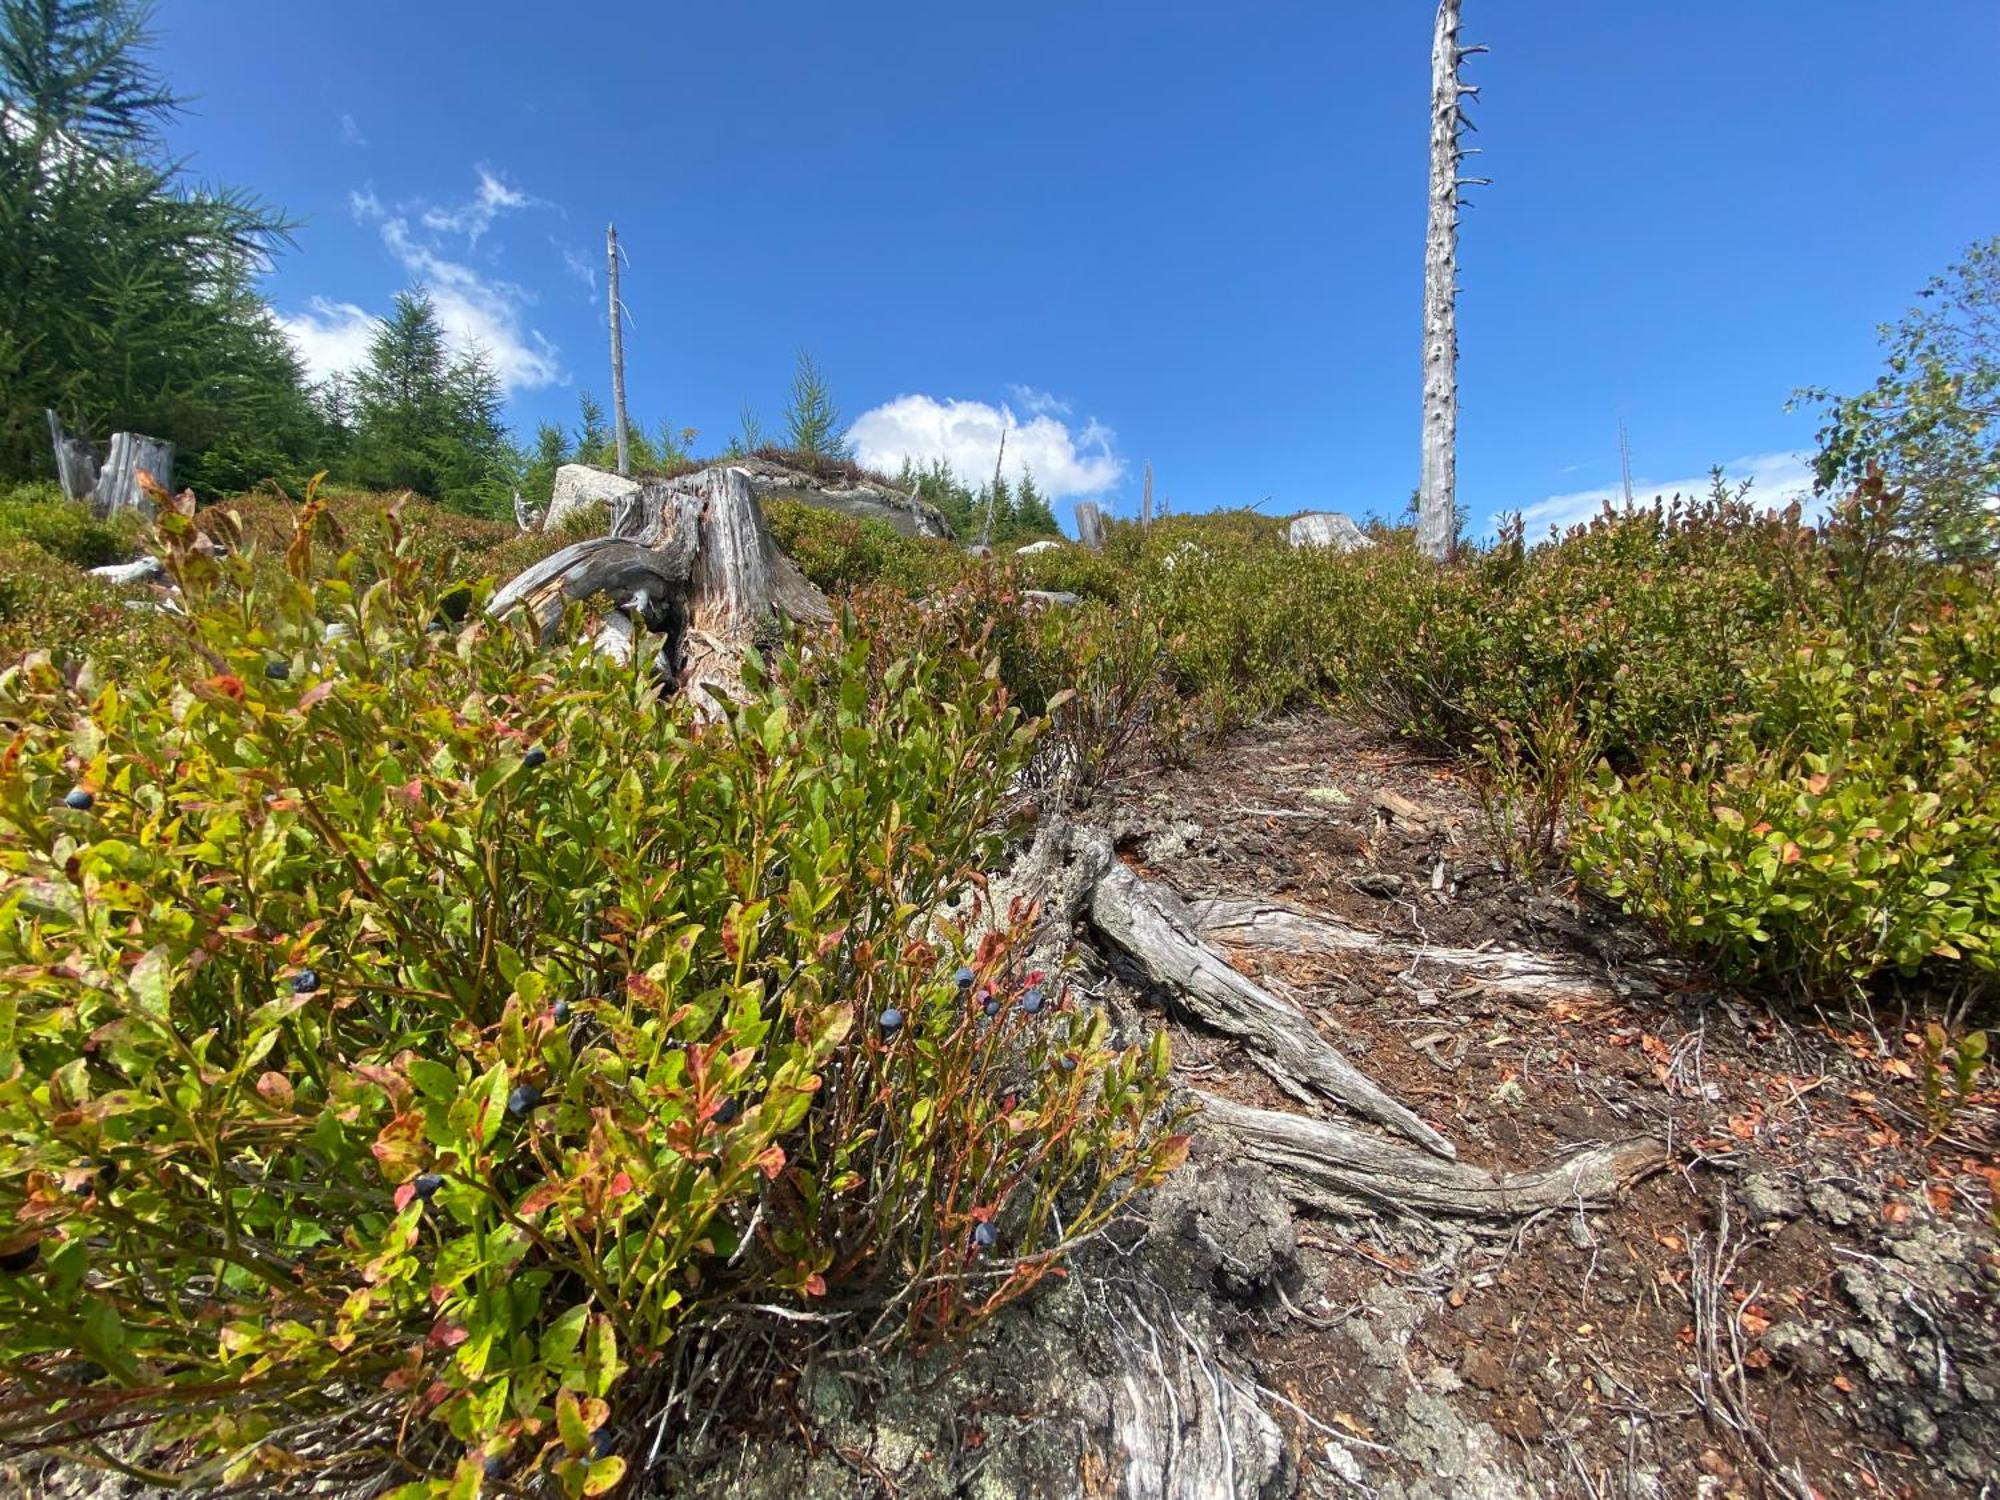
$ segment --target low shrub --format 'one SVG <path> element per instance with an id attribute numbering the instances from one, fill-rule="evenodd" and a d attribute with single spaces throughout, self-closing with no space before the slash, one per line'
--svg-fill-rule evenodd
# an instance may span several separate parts
<path id="1" fill-rule="evenodd" d="M 1365 579 L 1333 672 L 1345 694 L 1396 730 L 1459 754 L 1496 740 L 1500 725 L 1522 727 L 1560 701 L 1576 703 L 1588 736 L 1618 765 L 1633 765 L 1657 746 L 1685 746 L 1703 736 L 1714 718 L 1740 704 L 1746 662 L 1811 604 L 1817 537 L 1791 513 L 1761 513 L 1739 499 L 1719 496 L 1605 513 L 1557 538 L 1526 548 L 1517 533 L 1453 570 L 1434 570 L 1399 546 L 1353 554 L 1346 563 Z"/>
<path id="2" fill-rule="evenodd" d="M 179 633 L 161 613 L 151 592 L 119 588 L 92 577 L 29 541 L 0 541 L 0 669 L 16 663 L 31 653 L 46 652 L 57 669 L 74 676 L 94 657 L 102 674 L 116 676 L 136 665 L 148 664 L 175 649 Z"/>
<path id="3" fill-rule="evenodd" d="M 26 483 L 0 492 L 0 542 L 23 541 L 35 544 L 54 557 L 84 569 L 122 561 L 132 556 L 139 536 L 131 524 L 95 520 L 88 506 L 68 499 L 54 483 Z"/>
<path id="4" fill-rule="evenodd" d="M 2000 611 L 1988 579 L 1944 573 L 1886 651 L 1834 627 L 1797 632 L 1748 676 L 1744 710 L 1692 758 L 1657 757 L 1623 780 L 1606 769 L 1592 794 L 1575 849 L 1577 870 L 1615 900 L 1732 973 L 1814 996 L 1854 996 L 1881 975 L 1926 973 L 1934 984 L 1969 995 L 1990 992 L 2000 963 L 2000 786 L 1991 773 L 2000 760 Z"/>
<path id="5" fill-rule="evenodd" d="M 747 1337 L 770 1306 L 834 1320 L 861 1350 L 953 1334 L 1025 1291 L 1185 1149 L 1165 1118 L 1166 1051 L 1111 1049 L 1101 1013 L 1079 1013 L 1054 981 L 1020 973 L 1004 933 L 970 950 L 945 914 L 996 848 L 998 800 L 1032 738 L 994 669 L 961 651 L 882 653 L 856 628 L 747 672 L 745 697 L 708 726 L 588 648 L 553 653 L 475 613 L 462 631 L 436 632 L 437 586 L 412 536 L 387 519 L 388 553 L 365 567 L 316 503 L 305 505 L 276 580 L 252 547 L 209 559 L 177 514 L 161 520 L 201 663 L 188 673 L 158 662 L 85 697 L 35 657 L 0 680 L 0 967 L 0 1364 L 32 1397 L 42 1442 L 156 1415 L 205 1457 L 203 1474 L 270 1478 L 305 1466 L 293 1435 L 336 1408 L 385 1412 L 417 1492 L 473 1496 L 492 1481 L 601 1493 L 624 1472 L 613 1434 L 686 1337 Z"/>

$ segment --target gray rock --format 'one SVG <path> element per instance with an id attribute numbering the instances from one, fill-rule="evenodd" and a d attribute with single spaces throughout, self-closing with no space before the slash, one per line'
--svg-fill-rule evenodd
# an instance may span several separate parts
<path id="1" fill-rule="evenodd" d="M 1805 1199 L 1795 1180 L 1786 1174 L 1774 1171 L 1748 1173 L 1739 1186 L 1738 1195 L 1742 1207 L 1754 1221 L 1763 1222 L 1775 1219 L 1793 1219 L 1802 1215 L 1806 1208 Z"/>
<path id="2" fill-rule="evenodd" d="M 542 523 L 543 531 L 549 533 L 561 532 L 572 518 L 600 504 L 608 507 L 617 500 L 638 492 L 639 481 L 588 465 L 566 464 L 557 469 L 550 501 Z"/>
<path id="3" fill-rule="evenodd" d="M 1393 872 L 1377 871 L 1368 871 L 1354 877 L 1351 883 L 1356 890 L 1383 899 L 1392 899 L 1401 895 L 1404 889 L 1403 877 Z"/>
<path id="4" fill-rule="evenodd" d="M 743 470 L 759 500 L 786 499 L 864 519 L 883 521 L 905 536 L 952 540 L 953 530 L 941 511 L 925 500 L 880 482 L 858 476 L 826 480 L 777 462 L 753 456 L 726 460 L 726 466 Z"/>
<path id="5" fill-rule="evenodd" d="M 1343 552 L 1352 552 L 1372 547 L 1375 543 L 1344 513 L 1311 513 L 1294 518 L 1289 525 L 1287 536 L 1289 544 L 1294 547 L 1331 547 Z"/>

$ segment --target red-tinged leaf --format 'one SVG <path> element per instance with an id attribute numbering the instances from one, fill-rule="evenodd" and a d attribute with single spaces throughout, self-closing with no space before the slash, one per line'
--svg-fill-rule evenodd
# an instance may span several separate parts
<path id="1" fill-rule="evenodd" d="M 803 1289 L 809 1297 L 823 1297 L 826 1292 L 826 1283 L 823 1275 L 816 1272 L 806 1279 Z"/>
<path id="2" fill-rule="evenodd" d="M 410 1177 L 422 1163 L 425 1149 L 424 1133 L 425 1123 L 423 1115 L 416 1110 L 405 1110 L 394 1117 L 382 1128 L 371 1148 L 387 1180 L 399 1183 Z"/>
<path id="3" fill-rule="evenodd" d="M 773 1143 L 756 1157 L 756 1166 L 767 1180 L 773 1180 L 781 1173 L 786 1163 L 786 1153 L 780 1145 Z"/>
<path id="4" fill-rule="evenodd" d="M 614 1175 L 609 1185 L 607 1196 L 611 1198 L 621 1197 L 634 1191 L 635 1183 L 629 1172 L 621 1170 Z"/>
<path id="5" fill-rule="evenodd" d="M 412 1094 L 412 1087 L 406 1077 L 398 1070 L 378 1064 L 369 1064 L 354 1068 L 354 1076 L 386 1091 L 393 1105 L 400 1108 L 408 1102 Z"/>
<path id="6" fill-rule="evenodd" d="M 256 1092 L 265 1102 L 278 1109 L 291 1109 L 295 1096 L 293 1087 L 283 1074 L 273 1071 L 266 1071 L 259 1078 L 255 1086 Z"/>
<path id="7" fill-rule="evenodd" d="M 469 1331 L 462 1325 L 442 1320 L 434 1324 L 427 1337 L 426 1343 L 434 1349 L 445 1350 L 453 1349 L 466 1342 L 469 1337 Z"/>
<path id="8" fill-rule="evenodd" d="M 559 1200 L 561 1193 L 559 1185 L 545 1180 L 524 1196 L 517 1206 L 516 1212 L 524 1218 L 542 1212 Z"/>
<path id="9" fill-rule="evenodd" d="M 407 1181 L 397 1187 L 393 1196 L 394 1205 L 399 1215 L 415 1197 L 415 1187 L 413 1182 Z"/>
<path id="10" fill-rule="evenodd" d="M 221 673 L 209 677 L 204 684 L 207 689 L 234 702 L 242 703 L 246 694 L 245 684 L 239 676 L 231 673 Z"/>
<path id="11" fill-rule="evenodd" d="M 330 679 L 316 684 L 301 695 L 298 706 L 301 712 L 307 712 L 331 696 L 334 690 L 334 683 Z"/>

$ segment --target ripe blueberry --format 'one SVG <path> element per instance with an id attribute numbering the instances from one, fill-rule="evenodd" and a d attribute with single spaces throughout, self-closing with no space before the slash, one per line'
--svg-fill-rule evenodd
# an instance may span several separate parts
<path id="1" fill-rule="evenodd" d="M 559 999 L 553 1006 L 553 1019 L 558 1025 L 567 1023 L 570 1017 L 571 1009 L 568 1001 Z"/>
<path id="2" fill-rule="evenodd" d="M 610 1454 L 613 1444 L 613 1436 L 607 1424 L 598 1428 L 591 1434 L 591 1450 L 594 1458 L 602 1458 Z"/>
<path id="3" fill-rule="evenodd" d="M 508 1096 L 507 1109 L 509 1114 L 518 1117 L 526 1115 L 536 1107 L 541 1097 L 541 1092 L 536 1086 L 523 1084 L 515 1087 Z"/>
<path id="4" fill-rule="evenodd" d="M 976 979 L 973 970 L 968 967 L 960 967 L 956 972 L 955 981 L 958 988 L 963 991 L 970 989 Z"/>
<path id="5" fill-rule="evenodd" d="M 88 790 L 79 786 L 68 792 L 64 799 L 65 806 L 73 810 L 82 811 L 89 811 L 94 804 L 94 795 Z"/>
<path id="6" fill-rule="evenodd" d="M 892 1035 L 901 1028 L 904 1018 L 902 1012 L 894 1007 L 889 1007 L 882 1012 L 879 1018 L 879 1024 L 882 1031 L 885 1035 Z"/>
<path id="7" fill-rule="evenodd" d="M 310 968 L 305 968 L 292 978 L 291 987 L 295 994 L 310 994 L 318 989 L 320 981 L 315 971 Z"/>
<path id="8" fill-rule="evenodd" d="M 993 1248 L 998 1239 L 997 1230 L 991 1222 L 981 1222 L 975 1226 L 972 1237 L 975 1245 L 982 1250 Z"/>
<path id="9" fill-rule="evenodd" d="M 36 1240 L 0 1255 L 0 1272 L 12 1274 L 26 1271 L 36 1263 L 40 1254 L 40 1241 Z"/>
<path id="10" fill-rule="evenodd" d="M 441 1175 L 434 1173 L 424 1173 L 415 1177 L 412 1181 L 415 1196 L 418 1200 L 428 1203 L 445 1181 Z"/>
<path id="11" fill-rule="evenodd" d="M 717 1125 L 728 1125 L 736 1119 L 739 1113 L 739 1105 L 733 1097 L 724 1100 L 712 1118 Z"/>
<path id="12" fill-rule="evenodd" d="M 290 668 L 289 662 L 283 659 L 272 659 L 266 663 L 265 672 L 266 677 L 273 680 L 283 680 L 289 678 Z"/>
<path id="13" fill-rule="evenodd" d="M 494 1454 L 485 1458 L 482 1468 L 484 1476 L 491 1479 L 497 1479 L 503 1477 L 507 1469 L 507 1463 L 504 1455 Z"/>
<path id="14" fill-rule="evenodd" d="M 1029 988 L 1022 997 L 1022 1008 L 1027 1014 L 1032 1015 L 1038 1014 L 1044 1007 L 1045 999 L 1044 993 L 1038 988 Z"/>
<path id="15" fill-rule="evenodd" d="M 1059 1065 L 1064 1072 L 1074 1071 L 1076 1064 L 1076 1059 L 1070 1055 L 1063 1055 L 1059 1061 Z"/>
<path id="16" fill-rule="evenodd" d="M 531 769 L 539 768 L 547 761 L 546 751 L 541 746 L 536 746 L 529 749 L 524 757 L 523 763 L 526 768 Z"/>
<path id="17" fill-rule="evenodd" d="M 984 1014 L 989 1018 L 998 1017 L 1003 1006 L 997 996 L 989 994 L 984 1003 Z"/>

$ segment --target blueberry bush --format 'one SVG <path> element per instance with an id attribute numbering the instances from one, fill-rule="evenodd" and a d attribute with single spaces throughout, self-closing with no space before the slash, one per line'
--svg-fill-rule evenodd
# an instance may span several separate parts
<path id="1" fill-rule="evenodd" d="M 169 508 L 160 541 L 189 608 L 183 647 L 113 679 L 65 674 L 34 652 L 0 679 L 0 1367 L 25 1395 L 0 1421 L 60 1448 L 149 1421 L 195 1477 L 281 1480 L 310 1464 L 297 1434 L 339 1412 L 374 1411 L 412 1496 L 552 1482 L 565 1495 L 600 1494 L 622 1481 L 633 1414 L 680 1340 L 791 1313 L 838 1323 L 860 1349 L 953 1336 L 1032 1287 L 1186 1150 L 1166 1101 L 1165 1045 L 1120 1050 L 1054 977 L 1018 972 L 1011 913 L 975 942 L 953 919 L 1003 833 L 1001 790 L 1030 754 L 1034 732 L 981 652 L 905 640 L 890 659 L 854 624 L 748 665 L 744 698 L 704 725 L 635 672 L 584 650 L 542 652 L 515 626 L 443 610 L 438 570 L 393 511 L 364 556 L 316 499 L 299 509 L 279 567 L 236 527 L 218 556 Z"/>

